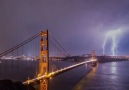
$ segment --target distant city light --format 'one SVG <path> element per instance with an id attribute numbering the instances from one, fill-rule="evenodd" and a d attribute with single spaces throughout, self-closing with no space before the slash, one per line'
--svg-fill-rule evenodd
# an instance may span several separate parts
<path id="1" fill-rule="evenodd" d="M 12 56 L 4 56 L 0 58 L 0 59 L 9 60 L 38 60 L 40 58 L 36 56 L 27 56 L 23 55 L 21 56 L 14 56 L 16 57 Z"/>

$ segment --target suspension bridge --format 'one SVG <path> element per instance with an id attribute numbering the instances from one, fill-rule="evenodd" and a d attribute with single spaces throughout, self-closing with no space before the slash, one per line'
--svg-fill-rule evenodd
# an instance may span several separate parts
<path id="1" fill-rule="evenodd" d="M 18 72 L 20 72 L 19 67 L 20 69 L 19 64 L 23 64 L 24 67 L 24 64 L 19 60 L 32 60 L 36 63 L 34 66 L 35 69 L 31 68 L 29 68 L 36 72 L 35 75 L 33 72 L 34 77 L 29 78 L 23 81 L 24 86 L 25 85 L 29 85 L 29 84 L 33 85 L 35 84 L 39 84 L 40 90 L 49 90 L 49 79 L 52 77 L 54 77 L 72 69 L 88 63 L 90 63 L 92 67 L 93 66 L 97 64 L 97 60 L 95 57 L 95 53 L 93 50 L 90 59 L 83 59 L 79 61 L 75 62 L 72 64 L 62 68 L 57 68 L 53 70 L 53 68 L 50 69 L 50 64 L 52 60 L 58 61 L 57 60 L 65 61 L 67 57 L 67 59 L 71 59 L 73 60 L 72 56 L 66 51 L 54 37 L 53 35 L 46 30 L 47 31 L 42 31 L 38 34 L 35 35 L 19 44 L 15 46 L 0 54 L 1 62 L 0 66 L 2 64 L 3 64 L 6 70 L 5 69 L 3 73 L 2 71 L 0 72 L 4 74 L 3 75 L 3 76 L 7 76 L 7 70 L 9 67 L 13 69 L 12 70 L 13 73 L 17 71 Z M 10 61 L 11 61 L 12 66 L 7 65 L 7 62 Z M 14 68 L 14 64 L 15 66 L 15 71 Z M 16 77 L 17 75 L 13 76 Z M 38 62 L 38 63 L 36 62 L 37 60 Z M 24 68 L 25 70 L 27 69 L 25 68 Z M 116 58 L 118 57 L 113 57 Z M 124 57 L 119 57 L 122 58 Z M 9 60 L 5 60 L 6 59 L 7 59 Z M 32 63 L 31 65 L 33 65 Z M 0 69 L 1 70 L 1 66 Z M 16 61 L 18 62 L 15 62 Z M 11 80 L 11 77 L 10 78 Z"/>

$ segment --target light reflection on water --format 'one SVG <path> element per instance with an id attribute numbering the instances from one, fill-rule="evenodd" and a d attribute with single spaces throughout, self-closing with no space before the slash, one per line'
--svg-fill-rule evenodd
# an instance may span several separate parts
<path id="1" fill-rule="evenodd" d="M 129 90 L 129 69 L 128 71 L 129 65 L 129 61 L 126 61 L 122 62 L 115 62 L 107 63 L 99 64 L 98 67 L 94 68 L 93 69 L 90 73 L 86 76 L 75 86 L 73 90 Z"/>
<path id="2" fill-rule="evenodd" d="M 111 70 L 112 73 L 117 73 L 117 69 L 116 65 L 117 67 L 117 62 L 112 62 L 111 64 L 111 68 L 110 66 Z"/>

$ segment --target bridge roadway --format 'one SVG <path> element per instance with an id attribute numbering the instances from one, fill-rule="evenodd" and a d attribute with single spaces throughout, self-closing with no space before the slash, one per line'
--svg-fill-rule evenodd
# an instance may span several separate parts
<path id="1" fill-rule="evenodd" d="M 93 62 L 98 60 L 89 60 L 87 61 L 82 62 L 69 66 L 64 68 L 56 71 L 54 72 L 49 73 L 48 75 L 44 75 L 36 77 L 37 78 L 30 79 L 22 83 L 26 85 L 29 84 L 36 82 L 43 79 L 44 78 L 50 78 L 56 76 L 65 72 L 74 68 L 82 65 L 88 63 Z"/>

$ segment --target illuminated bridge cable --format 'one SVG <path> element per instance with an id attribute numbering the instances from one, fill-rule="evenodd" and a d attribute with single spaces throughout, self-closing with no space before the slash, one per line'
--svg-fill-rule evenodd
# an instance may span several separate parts
<path id="1" fill-rule="evenodd" d="M 67 52 L 66 51 L 59 43 L 50 32 L 49 33 L 51 36 L 55 41 L 61 48 L 69 57 L 71 55 Z"/>
<path id="2" fill-rule="evenodd" d="M 9 49 L 4 52 L 0 54 L 0 58 L 1 57 L 15 50 L 28 43 L 36 38 L 40 36 L 40 34 L 37 34 L 28 39 L 19 44 L 15 46 L 10 49 Z"/>
<path id="3" fill-rule="evenodd" d="M 30 38 L 19 44 L 4 52 L 0 54 L 0 57 L 9 53 L 19 48 L 29 42 L 38 37 L 40 34 L 36 35 Z"/>
<path id="4" fill-rule="evenodd" d="M 69 56 L 70 56 L 66 51 L 59 43 L 54 37 L 52 34 L 50 34 L 54 40 L 58 45 L 58 47 L 59 45 L 61 49 Z"/>
<path id="5" fill-rule="evenodd" d="M 49 38 L 50 42 L 51 43 L 55 46 L 55 48 L 58 50 L 60 50 L 58 51 L 62 53 L 62 51 L 52 42 Z M 62 55 L 67 56 L 65 54 Z"/>

